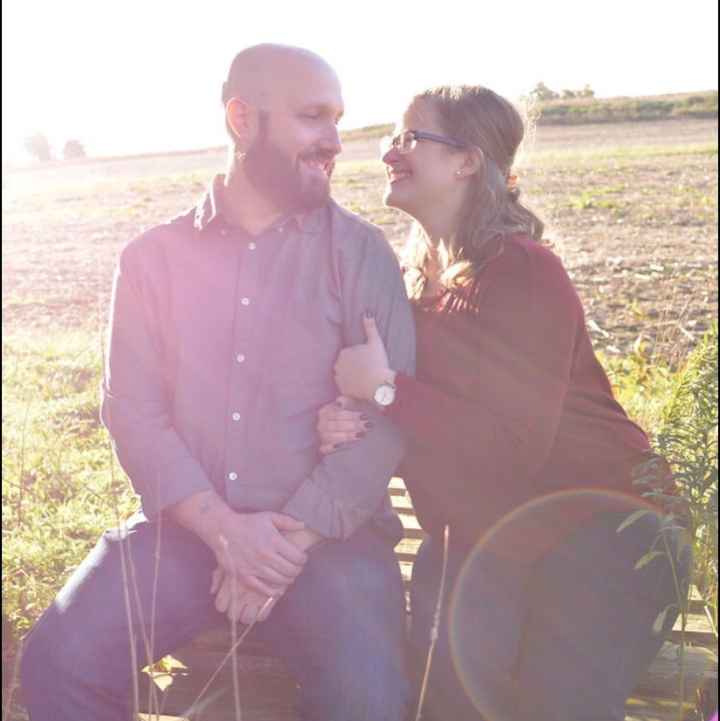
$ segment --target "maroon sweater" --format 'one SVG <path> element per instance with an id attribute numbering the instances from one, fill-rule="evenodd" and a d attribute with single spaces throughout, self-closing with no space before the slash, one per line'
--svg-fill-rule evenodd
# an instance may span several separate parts
<path id="1" fill-rule="evenodd" d="M 397 378 L 397 399 L 390 416 L 410 434 L 410 448 L 400 471 L 410 491 L 420 524 L 433 536 L 448 522 L 455 541 L 472 543 L 493 523 L 525 501 L 560 489 L 598 487 L 634 493 L 629 471 L 649 448 L 646 435 L 626 414 L 614 398 L 608 379 L 593 351 L 579 297 L 559 259 L 550 250 L 520 234 L 506 239 L 503 252 L 484 268 L 474 286 L 469 307 L 449 292 L 435 301 L 415 303 L 418 365 L 416 379 L 400 373 Z"/>

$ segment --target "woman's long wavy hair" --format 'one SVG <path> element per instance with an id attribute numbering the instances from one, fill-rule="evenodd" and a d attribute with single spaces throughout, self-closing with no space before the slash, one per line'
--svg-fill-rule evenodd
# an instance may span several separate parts
<path id="1" fill-rule="evenodd" d="M 449 241 L 448 254 L 443 260 L 442 285 L 448 289 L 465 294 L 485 264 L 502 252 L 503 238 L 510 234 L 523 233 L 538 241 L 542 239 L 544 225 L 537 216 L 520 202 L 520 191 L 513 182 L 512 167 L 525 134 L 525 127 L 521 115 L 512 104 L 491 90 L 481 86 L 441 86 L 424 92 L 412 98 L 411 105 L 429 103 L 435 109 L 443 129 L 449 136 L 480 149 L 483 160 L 480 170 L 470 178 L 470 188 L 462 208 L 457 231 Z M 425 283 L 429 248 L 428 239 L 418 223 L 414 223 L 404 254 L 408 292 L 411 298 L 419 298 Z"/>

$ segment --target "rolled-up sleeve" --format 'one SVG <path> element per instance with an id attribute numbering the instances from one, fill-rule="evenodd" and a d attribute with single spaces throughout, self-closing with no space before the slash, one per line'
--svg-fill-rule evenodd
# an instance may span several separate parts
<path id="1" fill-rule="evenodd" d="M 373 403 L 362 403 L 362 409 L 371 418 L 373 425 L 365 437 L 323 458 L 304 481 L 283 508 L 284 512 L 300 520 L 326 538 L 345 539 L 375 516 L 387 498 L 388 484 L 406 449 L 403 433 Z M 391 368 L 412 376 L 415 372 L 415 334 L 414 323 L 397 259 L 380 230 L 371 229 L 365 237 L 342 247 L 339 268 L 344 320 L 343 340 L 346 345 L 362 344 L 366 340 L 362 320 L 363 312 L 372 312 L 387 349 Z"/>
<path id="2" fill-rule="evenodd" d="M 153 307 L 153 300 L 139 269 L 140 262 L 132 257 L 132 243 L 121 255 L 114 279 L 109 344 L 102 398 L 101 419 L 110 433 L 118 460 L 141 498 L 144 512 L 149 517 L 154 517 L 165 508 L 212 486 L 204 470 L 193 456 L 173 426 L 169 408 L 167 383 L 163 372 L 161 338 L 161 316 Z"/>

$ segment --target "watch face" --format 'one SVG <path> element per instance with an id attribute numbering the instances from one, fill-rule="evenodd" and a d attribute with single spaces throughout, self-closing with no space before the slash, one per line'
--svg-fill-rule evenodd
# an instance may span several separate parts
<path id="1" fill-rule="evenodd" d="M 395 391 L 390 385 L 384 384 L 379 386 L 374 395 L 375 401 L 380 405 L 385 406 L 389 405 L 394 401 Z"/>

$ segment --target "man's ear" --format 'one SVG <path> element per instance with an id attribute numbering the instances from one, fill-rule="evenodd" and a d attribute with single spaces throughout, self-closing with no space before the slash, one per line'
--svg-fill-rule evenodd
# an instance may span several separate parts
<path id="1" fill-rule="evenodd" d="M 226 121 L 228 127 L 236 138 L 236 146 L 239 148 L 248 148 L 254 140 L 258 130 L 257 113 L 256 108 L 243 99 L 236 97 L 232 97 L 227 102 L 225 107 Z"/>

